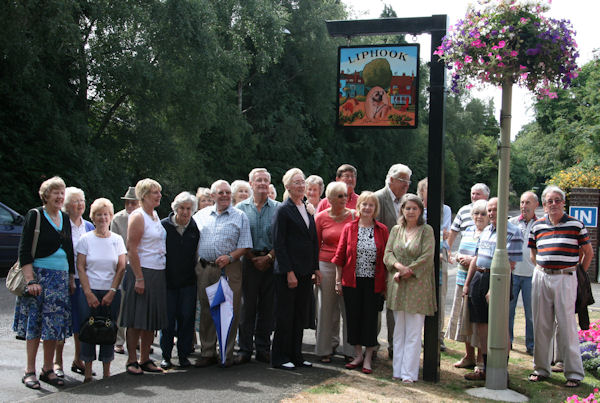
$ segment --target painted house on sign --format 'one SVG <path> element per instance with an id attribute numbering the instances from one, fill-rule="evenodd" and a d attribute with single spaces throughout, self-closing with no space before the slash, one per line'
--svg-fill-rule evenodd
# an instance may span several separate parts
<path id="1" fill-rule="evenodd" d="M 391 81 L 390 90 L 390 101 L 393 106 L 398 109 L 403 107 L 407 109 L 409 105 L 413 105 L 417 96 L 416 89 L 417 87 L 415 81 L 416 78 L 413 72 L 410 77 L 402 73 L 402 76 L 393 76 Z"/>
<path id="2" fill-rule="evenodd" d="M 364 81 L 360 73 L 356 71 L 351 74 L 347 74 L 342 71 L 340 74 L 340 93 L 342 97 L 347 98 L 353 98 L 357 96 L 365 96 L 365 88 Z"/>

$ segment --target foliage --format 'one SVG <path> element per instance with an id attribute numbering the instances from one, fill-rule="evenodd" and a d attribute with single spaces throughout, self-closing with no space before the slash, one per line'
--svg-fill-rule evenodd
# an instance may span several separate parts
<path id="1" fill-rule="evenodd" d="M 366 64 L 363 70 L 362 74 L 366 88 L 371 88 L 377 86 L 379 86 L 385 89 L 389 89 L 392 77 L 392 73 L 390 65 L 387 59 L 381 58 L 372 61 Z"/>
<path id="2" fill-rule="evenodd" d="M 568 197 L 572 188 L 580 187 L 584 187 L 600 189 L 600 166 L 588 167 L 581 165 L 577 165 L 560 171 L 551 177 L 547 182 L 547 184 L 555 185 L 559 187 L 564 191 Z"/>
<path id="3" fill-rule="evenodd" d="M 598 396 L 595 394 L 598 394 L 599 390 L 598 388 L 594 388 L 593 393 L 590 393 L 587 397 L 581 398 L 577 395 L 575 394 L 569 397 L 568 396 L 564 403 L 597 403 L 597 399 L 600 398 L 600 393 Z"/>
<path id="4" fill-rule="evenodd" d="M 507 80 L 526 87 L 541 97 L 556 98 L 556 92 L 550 92 L 550 85 L 562 86 L 566 88 L 577 75 L 577 67 L 575 60 L 578 56 L 572 25 L 567 21 L 545 17 L 543 13 L 550 7 L 535 1 L 495 0 L 481 1 L 481 9 L 470 5 L 464 19 L 457 22 L 435 52 L 452 70 L 452 90 L 458 92 L 460 87 L 472 88 L 473 84 L 468 79 L 475 79 L 484 83 L 501 85 Z"/>

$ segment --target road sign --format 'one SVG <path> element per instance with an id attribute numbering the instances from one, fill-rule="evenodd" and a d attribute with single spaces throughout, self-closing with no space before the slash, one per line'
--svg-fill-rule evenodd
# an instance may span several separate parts
<path id="1" fill-rule="evenodd" d="M 569 215 L 583 222 L 586 227 L 597 227 L 598 221 L 598 207 L 570 206 L 569 211 Z"/>

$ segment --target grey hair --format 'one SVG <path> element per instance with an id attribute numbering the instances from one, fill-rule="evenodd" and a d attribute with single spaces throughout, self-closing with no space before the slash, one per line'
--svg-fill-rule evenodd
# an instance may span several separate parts
<path id="1" fill-rule="evenodd" d="M 258 173 L 265 173 L 268 177 L 269 183 L 271 180 L 271 175 L 266 168 L 255 168 L 251 170 L 249 174 L 249 182 L 251 182 L 254 180 L 254 176 Z"/>
<path id="2" fill-rule="evenodd" d="M 196 198 L 198 199 L 202 197 L 211 197 L 211 192 L 209 188 L 202 187 L 198 187 L 196 194 Z"/>
<path id="3" fill-rule="evenodd" d="M 562 201 L 565 201 L 566 196 L 564 191 L 559 187 L 555 185 L 549 185 L 543 190 L 542 195 L 542 202 L 545 206 L 546 200 L 546 198 L 547 194 L 552 193 L 557 193 L 561 195 Z"/>
<path id="4" fill-rule="evenodd" d="M 471 208 L 471 216 L 473 216 L 474 212 L 478 211 L 487 214 L 487 205 L 488 201 L 483 199 L 480 199 L 473 203 L 472 207 Z"/>
<path id="5" fill-rule="evenodd" d="M 272 190 L 274 194 L 274 198 L 276 199 L 277 195 L 277 191 L 274 185 L 272 184 L 273 183 L 269 184 L 269 190 Z"/>
<path id="6" fill-rule="evenodd" d="M 231 183 L 231 187 L 232 195 L 235 195 L 240 188 L 246 187 L 249 191 L 250 195 L 252 195 L 252 190 L 249 183 L 243 180 L 236 180 Z"/>
<path id="7" fill-rule="evenodd" d="M 185 191 L 178 194 L 175 198 L 171 204 L 171 208 L 175 214 L 178 207 L 185 203 L 192 203 L 192 212 L 195 212 L 197 210 L 198 206 L 197 198 L 188 191 Z"/>
<path id="8" fill-rule="evenodd" d="M 67 187 L 65 190 L 64 205 L 63 203 L 62 210 L 63 212 L 67 212 L 67 206 L 75 196 L 81 196 L 84 200 L 85 202 L 85 195 L 82 189 L 75 187 Z"/>
<path id="9" fill-rule="evenodd" d="M 229 187 L 231 188 L 230 183 L 225 180 L 219 179 L 212 183 L 210 190 L 211 194 L 216 194 L 217 192 L 217 187 L 218 187 L 223 184 L 225 184 Z"/>
<path id="10" fill-rule="evenodd" d="M 489 198 L 490 193 L 490 189 L 489 188 L 486 184 L 482 183 L 475 183 L 471 188 L 471 192 L 473 192 L 475 190 L 480 190 Z"/>
<path id="11" fill-rule="evenodd" d="M 284 175 L 282 179 L 282 182 L 285 188 L 287 189 L 287 188 L 290 184 L 292 179 L 294 175 L 300 174 L 303 178 L 304 180 L 305 176 L 302 170 L 298 168 L 290 168 Z"/>
<path id="12" fill-rule="evenodd" d="M 526 194 L 531 194 L 536 202 L 537 203 L 539 204 L 539 199 L 536 193 L 532 191 L 525 191 L 521 196 L 521 197 Z"/>
<path id="13" fill-rule="evenodd" d="M 385 181 L 385 185 L 389 184 L 389 179 L 393 177 L 397 179 L 398 175 L 403 174 L 408 175 L 409 179 L 412 175 L 412 171 L 408 166 L 398 163 L 400 164 L 395 164 L 390 167 L 387 173 Z"/>
<path id="14" fill-rule="evenodd" d="M 337 181 L 335 182 L 330 182 L 327 186 L 326 191 L 325 191 L 327 199 L 330 199 L 333 194 L 342 193 L 348 193 L 348 188 L 346 184 L 347 183 Z"/>
<path id="15" fill-rule="evenodd" d="M 320 192 L 320 196 L 322 195 L 325 188 L 324 182 L 322 178 L 320 176 L 316 175 L 311 175 L 306 179 L 306 183 L 307 187 L 310 185 L 316 184 L 319 186 Z"/>

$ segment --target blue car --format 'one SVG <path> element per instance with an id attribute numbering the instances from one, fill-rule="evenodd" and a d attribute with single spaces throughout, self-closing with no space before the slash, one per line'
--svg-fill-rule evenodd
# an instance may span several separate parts
<path id="1" fill-rule="evenodd" d="M 24 217 L 4 204 L 0 202 L 0 268 L 6 268 L 11 266 L 18 259 L 18 248 L 21 234 L 23 229 Z"/>

